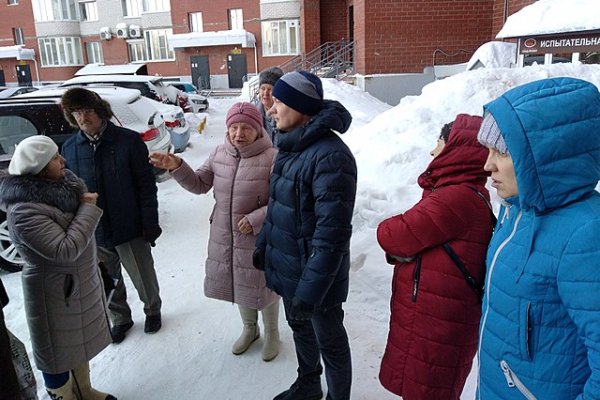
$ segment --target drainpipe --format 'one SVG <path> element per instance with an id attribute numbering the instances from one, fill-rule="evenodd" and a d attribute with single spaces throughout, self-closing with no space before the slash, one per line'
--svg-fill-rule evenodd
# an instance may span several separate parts
<path id="1" fill-rule="evenodd" d="M 509 10 L 508 1 L 510 0 L 504 0 L 503 18 L 503 24 L 505 23 L 508 17 L 508 8 Z"/>

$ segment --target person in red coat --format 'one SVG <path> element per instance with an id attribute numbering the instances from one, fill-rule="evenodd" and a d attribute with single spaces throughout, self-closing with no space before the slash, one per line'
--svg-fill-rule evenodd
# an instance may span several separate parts
<path id="1" fill-rule="evenodd" d="M 406 212 L 380 222 L 376 236 L 389 262 L 394 265 L 392 288 L 390 330 L 380 369 L 379 380 L 385 388 L 407 400 L 450 400 L 459 399 L 477 349 L 479 320 L 481 315 L 480 296 L 485 273 L 485 254 L 492 232 L 493 216 L 485 183 L 489 174 L 483 168 L 488 150 L 478 143 L 477 136 L 482 117 L 459 114 L 453 123 L 448 136 L 444 127 L 437 146 L 431 153 L 434 158 L 417 180 L 423 191 L 422 199 Z"/>

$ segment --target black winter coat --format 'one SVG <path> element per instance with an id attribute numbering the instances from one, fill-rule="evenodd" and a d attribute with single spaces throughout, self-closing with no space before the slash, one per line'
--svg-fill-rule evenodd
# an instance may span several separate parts
<path id="1" fill-rule="evenodd" d="M 62 151 L 68 167 L 85 182 L 90 192 L 97 192 L 99 196 L 97 205 L 105 211 L 96 232 L 97 245 L 104 247 L 112 247 L 142 236 L 142 229 L 158 225 L 158 207 L 156 182 L 148 158 L 148 149 L 137 132 L 116 126 L 109 121 L 95 152 L 84 132 L 78 131 L 63 144 Z"/>
<path id="2" fill-rule="evenodd" d="M 349 246 L 352 230 L 351 222 L 356 192 L 357 169 L 353 155 L 343 141 L 333 130 L 342 133 L 347 131 L 351 122 L 351 115 L 339 102 L 325 100 L 323 109 L 303 126 L 286 133 L 279 133 L 279 150 L 271 176 L 270 197 L 266 219 L 257 241 L 257 249 L 264 255 L 267 286 L 285 298 L 290 299 L 296 297 L 306 303 L 317 306 L 328 306 L 338 304 L 346 300 L 348 294 L 350 253 Z"/>

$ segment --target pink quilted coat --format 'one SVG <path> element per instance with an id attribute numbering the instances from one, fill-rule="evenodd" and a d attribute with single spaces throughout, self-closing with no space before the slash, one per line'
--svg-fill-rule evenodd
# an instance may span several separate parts
<path id="1" fill-rule="evenodd" d="M 264 133 L 253 143 L 240 149 L 235 148 L 226 136 L 225 143 L 216 147 L 202 166 L 195 171 L 184 161 L 178 169 L 172 171 L 172 175 L 181 186 L 192 193 L 203 194 L 214 188 L 215 205 L 210 218 L 210 230 L 204 287 L 204 292 L 207 297 L 233 302 L 260 311 L 277 300 L 278 296 L 266 287 L 264 272 L 254 268 L 252 264 L 252 254 L 255 248 L 255 242 L 265 217 L 269 194 L 269 183 L 272 166 L 277 152 L 273 147 L 268 134 Z M 253 228 L 253 234 L 242 234 L 236 225 L 246 215 Z"/>

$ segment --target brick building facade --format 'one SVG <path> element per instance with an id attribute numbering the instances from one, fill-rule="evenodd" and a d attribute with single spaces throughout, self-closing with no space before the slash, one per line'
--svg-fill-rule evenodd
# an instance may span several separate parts
<path id="1" fill-rule="evenodd" d="M 479 45 L 494 38 L 507 17 L 535 0 L 237 0 L 170 0 L 158 0 L 144 3 L 163 4 L 163 10 L 135 10 L 143 3 L 138 0 L 97 0 L 96 19 L 89 18 L 89 11 L 77 0 L 57 0 L 74 7 L 69 20 L 45 19 L 31 5 L 42 4 L 50 0 L 7 0 L 0 7 L 0 68 L 7 83 L 17 82 L 16 66 L 29 66 L 32 80 L 48 82 L 68 79 L 85 64 L 95 61 L 111 64 L 122 64 L 134 61 L 146 62 L 149 73 L 188 80 L 194 77 L 193 67 L 195 60 L 204 60 L 214 87 L 227 87 L 226 79 L 233 55 L 243 61 L 244 76 L 250 76 L 267 67 L 280 64 L 300 53 L 306 53 L 328 41 L 355 40 L 355 71 L 362 75 L 413 72 L 419 72 L 432 64 L 435 51 L 437 65 L 464 62 Z M 255 42 L 246 46 L 226 40 L 167 49 L 168 37 L 185 38 L 192 33 L 201 38 L 217 31 L 224 32 L 241 27 Z M 24 46 L 35 50 L 36 61 L 20 60 L 1 51 L 17 43 L 14 28 L 22 28 Z M 141 36 L 116 36 L 118 25 L 141 27 Z M 101 29 L 110 29 L 109 40 L 100 40 Z M 55 46 L 69 54 L 57 56 Z M 444 53 L 459 53 L 456 57 L 447 58 Z M 234 15 L 241 20 L 232 25 Z"/>

